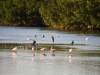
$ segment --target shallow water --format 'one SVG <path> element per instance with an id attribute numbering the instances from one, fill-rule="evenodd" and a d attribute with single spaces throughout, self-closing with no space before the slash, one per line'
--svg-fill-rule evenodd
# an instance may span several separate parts
<path id="1" fill-rule="evenodd" d="M 43 52 L 39 51 L 35 51 L 35 55 L 34 57 L 32 56 L 33 52 L 30 50 L 22 50 L 20 49 L 16 52 L 18 53 L 14 53 L 10 50 L 12 49 L 4 49 L 2 50 L 1 48 L 0 53 L 0 75 L 24 75 L 22 74 L 27 75 L 45 75 L 43 74 L 48 75 L 67 75 L 65 74 L 72 75 L 99 75 L 100 73 L 100 57 L 98 56 L 89 56 L 87 52 L 83 53 L 83 52 L 76 53 L 72 53 L 72 57 L 70 59 L 69 56 L 70 55 L 68 51 L 57 51 L 55 52 L 55 56 L 51 56 L 50 52 L 48 51 L 47 51 L 44 53 L 48 55 L 46 56 L 41 56 L 39 55 Z"/>
<path id="2" fill-rule="evenodd" d="M 34 39 L 35 40 L 36 40 L 37 43 L 52 43 L 50 36 L 54 36 L 55 40 L 54 43 L 59 43 L 70 44 L 73 39 L 75 43 L 76 44 L 84 44 L 88 45 L 87 48 L 87 49 L 92 50 L 99 49 L 100 51 L 100 31 L 72 31 L 56 30 L 52 30 L 45 28 L 29 27 L 14 27 L 0 26 L 0 43 L 32 43 Z M 86 38 L 89 37 L 89 41 L 86 41 L 85 38 Z M 79 35 L 83 34 L 84 32 L 85 36 L 81 36 Z M 30 39 L 32 40 L 27 40 L 28 37 L 32 38 Z M 77 46 L 78 48 L 82 48 L 83 47 Z M 43 38 L 42 36 L 44 35 L 45 37 Z M 36 36 L 36 37 L 33 36 L 37 35 Z"/>
<path id="3" fill-rule="evenodd" d="M 89 32 L 91 31 L 83 32 L 87 35 L 83 36 L 80 36 L 80 33 L 82 33 L 82 31 L 65 31 L 51 30 L 43 28 L 25 27 L 8 27 L 0 26 L 0 65 L 0 75 L 52 75 L 50 74 L 55 75 L 100 75 L 100 32 L 96 31 L 97 32 Z M 37 44 L 38 48 L 35 52 L 32 52 L 31 47 L 28 43 L 32 43 L 32 41 L 33 40 L 36 40 L 38 44 L 39 43 L 52 43 L 50 37 L 52 34 L 55 38 L 55 43 L 60 43 L 70 44 L 73 39 L 75 43 L 75 45 L 54 45 L 55 49 L 56 49 L 55 56 L 51 56 L 50 50 L 51 46 L 52 45 L 39 44 L 38 46 Z M 48 56 L 40 56 L 41 52 L 42 54 L 43 52 L 39 50 L 43 47 L 47 47 L 47 51 L 44 53 Z M 12 52 L 12 48 L 14 47 L 17 46 L 18 48 L 17 52 Z M 68 52 L 70 48 L 72 48 L 72 52 L 70 53 Z M 87 42 L 84 38 L 89 37 L 89 39 Z M 22 44 L 23 43 L 25 43 L 26 44 L 24 48 Z M 27 39 L 29 36 L 32 40 L 28 40 Z M 43 39 L 42 35 L 46 35 L 45 36 Z M 34 35 L 37 35 L 37 37 L 34 37 Z M 32 56 L 32 54 L 35 54 L 35 56 Z M 80 45 L 81 44 L 83 45 Z"/>

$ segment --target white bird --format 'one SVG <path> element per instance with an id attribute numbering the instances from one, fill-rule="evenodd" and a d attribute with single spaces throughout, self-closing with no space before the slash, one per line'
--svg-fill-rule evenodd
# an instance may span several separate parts
<path id="1" fill-rule="evenodd" d="M 89 39 L 89 37 L 88 37 L 84 40 L 88 41 Z"/>
<path id="2" fill-rule="evenodd" d="M 36 50 L 38 48 L 36 46 L 32 46 L 32 51 Z"/>
<path id="3" fill-rule="evenodd" d="M 15 47 L 11 50 L 13 51 L 17 51 L 17 47 Z"/>
<path id="4" fill-rule="evenodd" d="M 31 40 L 30 36 L 29 38 L 28 36 L 27 40 Z"/>
<path id="5" fill-rule="evenodd" d="M 72 52 L 72 48 L 68 50 L 70 51 L 68 52 Z"/>

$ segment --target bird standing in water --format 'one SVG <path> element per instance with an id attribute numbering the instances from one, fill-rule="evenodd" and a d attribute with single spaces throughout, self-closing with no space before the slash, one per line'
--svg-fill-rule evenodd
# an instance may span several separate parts
<path id="1" fill-rule="evenodd" d="M 55 37 L 51 36 L 51 39 L 54 44 L 54 38 Z"/>
<path id="2" fill-rule="evenodd" d="M 74 40 L 72 40 L 71 45 L 75 44 L 74 43 Z"/>
<path id="3" fill-rule="evenodd" d="M 72 52 L 72 48 L 68 50 L 70 51 L 68 52 Z"/>
<path id="4" fill-rule="evenodd" d="M 33 46 L 37 43 L 35 42 L 37 41 L 33 40 Z"/>
<path id="5" fill-rule="evenodd" d="M 15 47 L 11 50 L 13 51 L 17 51 L 17 47 Z"/>
<path id="6" fill-rule="evenodd" d="M 29 38 L 28 36 L 27 40 L 31 40 L 30 36 Z"/>
<path id="7" fill-rule="evenodd" d="M 42 35 L 43 38 L 46 36 Z"/>
<path id="8" fill-rule="evenodd" d="M 32 46 L 32 51 L 36 50 L 38 48 L 35 46 L 36 45 Z"/>
<path id="9" fill-rule="evenodd" d="M 55 56 L 54 52 L 56 51 L 54 47 L 54 46 L 55 45 L 51 46 L 50 53 L 51 51 L 51 56 Z"/>
<path id="10" fill-rule="evenodd" d="M 50 52 L 54 53 L 55 51 L 55 49 L 53 45 L 50 50 Z"/>
<path id="11" fill-rule="evenodd" d="M 46 56 L 45 51 L 48 49 L 46 48 L 41 48 L 42 49 L 40 50 L 44 52 L 39 55 L 41 56 Z"/>
<path id="12" fill-rule="evenodd" d="M 89 39 L 89 37 L 88 37 L 84 40 L 88 41 Z"/>

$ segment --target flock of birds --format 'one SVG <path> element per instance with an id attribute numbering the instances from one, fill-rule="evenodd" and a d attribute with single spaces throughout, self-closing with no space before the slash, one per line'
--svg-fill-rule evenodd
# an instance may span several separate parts
<path id="1" fill-rule="evenodd" d="M 33 40 L 32 47 L 32 48 L 33 53 L 36 49 L 37 50 L 36 42 L 37 41 Z M 44 47 L 40 49 L 43 53 L 40 54 L 40 56 L 46 56 L 45 52 L 47 49 L 48 48 Z M 55 54 L 54 54 L 56 50 L 54 47 L 54 46 L 53 44 L 50 50 L 52 56 L 55 56 Z M 70 48 L 69 51 L 70 55 L 69 56 L 70 59 L 72 57 L 71 52 L 72 54 L 72 48 Z M 16 47 L 15 47 L 11 50 L 14 52 L 15 52 L 19 49 Z M 54 43 L 54 38 L 55 37 L 51 36 L 52 43 Z M 72 40 L 71 44 L 73 47 L 74 41 L 74 40 Z M 89 39 L 89 37 L 88 37 L 84 40 L 88 41 Z M 29 38 L 28 36 L 27 40 L 31 40 L 30 36 Z M 34 52 L 32 55 L 33 56 L 35 56 Z M 36 35 L 35 36 L 36 38 Z M 44 35 L 43 36 L 44 38 Z"/>

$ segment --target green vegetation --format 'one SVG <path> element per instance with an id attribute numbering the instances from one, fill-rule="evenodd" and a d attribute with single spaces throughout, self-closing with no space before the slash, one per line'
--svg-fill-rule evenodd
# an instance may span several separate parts
<path id="1" fill-rule="evenodd" d="M 43 26 L 43 25 L 56 28 L 70 29 L 78 29 L 82 28 L 83 30 L 89 28 L 95 29 L 100 28 L 100 0 L 0 0 L 0 24 L 6 25 L 23 26 Z"/>

